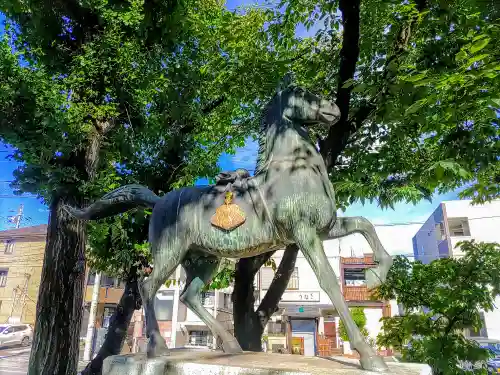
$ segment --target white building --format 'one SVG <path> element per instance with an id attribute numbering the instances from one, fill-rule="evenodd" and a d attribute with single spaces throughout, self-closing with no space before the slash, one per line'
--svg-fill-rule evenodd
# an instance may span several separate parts
<path id="1" fill-rule="evenodd" d="M 495 242 L 500 243 L 500 200 L 480 205 L 473 205 L 470 200 L 443 201 L 421 227 L 413 238 L 413 246 L 415 259 L 427 263 L 439 258 L 452 257 L 459 257 L 463 255 L 456 246 L 458 242 L 473 239 L 478 242 Z M 468 335 L 486 337 L 500 340 L 500 309 L 484 314 L 485 327 L 479 332 L 468 331 Z M 500 308 L 500 298 L 496 297 L 495 305 Z"/>

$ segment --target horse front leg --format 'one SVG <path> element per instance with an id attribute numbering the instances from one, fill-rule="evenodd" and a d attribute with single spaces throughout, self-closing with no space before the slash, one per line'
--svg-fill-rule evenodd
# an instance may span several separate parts
<path id="1" fill-rule="evenodd" d="M 324 251 L 321 239 L 317 234 L 315 229 L 304 225 L 293 228 L 296 242 L 310 265 L 320 283 L 320 287 L 327 293 L 338 313 L 346 329 L 352 348 L 356 350 L 360 356 L 360 362 L 363 369 L 382 372 L 388 370 L 387 366 L 382 358 L 375 353 L 374 349 L 367 344 L 360 331 L 354 321 L 343 296 L 340 285 Z"/>
<path id="2" fill-rule="evenodd" d="M 367 269 L 366 277 L 368 288 L 372 289 L 378 286 L 386 280 L 389 271 L 393 263 L 392 258 L 385 249 L 380 240 L 373 226 L 370 221 L 363 217 L 338 217 L 336 222 L 332 229 L 331 228 L 327 236 L 328 239 L 336 239 L 347 236 L 351 234 L 358 233 L 362 234 L 372 249 L 374 257 L 377 267 Z"/>

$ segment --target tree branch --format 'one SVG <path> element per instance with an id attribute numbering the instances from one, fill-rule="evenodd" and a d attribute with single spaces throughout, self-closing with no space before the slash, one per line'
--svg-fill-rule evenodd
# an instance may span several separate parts
<path id="1" fill-rule="evenodd" d="M 287 287 L 290 278 L 295 268 L 295 265 L 299 249 L 295 243 L 287 246 L 282 259 L 280 263 L 270 286 L 259 306 L 257 312 L 260 318 L 262 326 L 265 326 L 270 318 L 278 309 L 278 304 L 283 294 Z"/>
<path id="2" fill-rule="evenodd" d="M 210 113 L 218 107 L 223 104 L 226 99 L 226 98 L 224 95 L 212 101 L 206 106 L 202 108 L 202 112 L 204 115 L 208 115 Z"/>
<path id="3" fill-rule="evenodd" d="M 320 142 L 320 148 L 328 169 L 334 166 L 340 155 L 344 150 L 350 138 L 362 125 L 380 106 L 380 102 L 385 99 L 389 89 L 389 84 L 394 80 L 396 69 L 401 63 L 402 57 L 406 54 L 411 37 L 414 33 L 420 14 L 428 8 L 428 0 L 417 0 L 416 5 L 417 13 L 401 26 L 393 45 L 392 52 L 386 61 L 382 74 L 382 87 L 378 94 L 359 108 L 352 117 L 349 117 L 349 103 L 352 85 L 348 88 L 341 88 L 345 81 L 354 77 L 354 70 L 359 54 L 359 1 L 350 3 L 348 0 L 344 0 L 339 3 L 342 12 L 344 29 L 343 44 L 341 51 L 341 58 L 337 99 L 336 103 L 341 112 L 341 118 L 337 124 L 331 128 L 326 139 Z M 350 49 L 345 46 L 353 46 L 357 46 Z"/>
<path id="4" fill-rule="evenodd" d="M 341 116 L 337 124 L 330 128 L 327 138 L 320 144 L 320 148 L 327 167 L 328 168 L 332 167 L 337 158 L 338 150 L 343 149 L 351 132 L 349 120 L 349 114 L 352 85 L 348 87 L 343 87 L 348 80 L 354 78 L 356 66 L 359 56 L 360 16 L 360 0 L 340 0 L 339 4 L 339 8 L 342 13 L 343 35 L 342 48 L 340 54 L 340 64 L 336 104 L 340 110 Z"/>

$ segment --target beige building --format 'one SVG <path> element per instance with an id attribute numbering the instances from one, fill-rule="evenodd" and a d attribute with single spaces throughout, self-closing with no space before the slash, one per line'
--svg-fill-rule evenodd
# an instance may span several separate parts
<path id="1" fill-rule="evenodd" d="M 15 323 L 20 322 L 34 325 L 36 317 L 36 303 L 38 295 L 45 248 L 47 225 L 40 225 L 29 227 L 0 231 L 0 323 L 10 322 Z"/>

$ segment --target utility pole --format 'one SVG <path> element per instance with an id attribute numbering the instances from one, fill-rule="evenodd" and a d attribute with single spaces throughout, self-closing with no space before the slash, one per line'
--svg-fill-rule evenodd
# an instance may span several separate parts
<path id="1" fill-rule="evenodd" d="M 21 323 L 23 320 L 23 316 L 26 304 L 26 298 L 28 294 L 28 290 L 29 282 L 31 275 L 30 273 L 25 273 L 24 275 L 26 278 L 24 287 L 22 293 L 21 300 L 20 304 L 21 304 L 20 319 Z"/>
<path id="2" fill-rule="evenodd" d="M 101 272 L 97 272 L 95 278 L 93 288 L 92 299 L 90 308 L 88 326 L 84 350 L 84 361 L 91 361 L 92 348 L 94 333 L 95 324 L 97 312 L 97 308 L 99 296 L 101 275 Z"/>
<path id="3" fill-rule="evenodd" d="M 21 221 L 23 217 L 24 205 L 22 204 L 20 204 L 16 215 L 8 217 L 8 221 L 15 224 L 15 228 L 17 229 L 20 227 Z"/>

